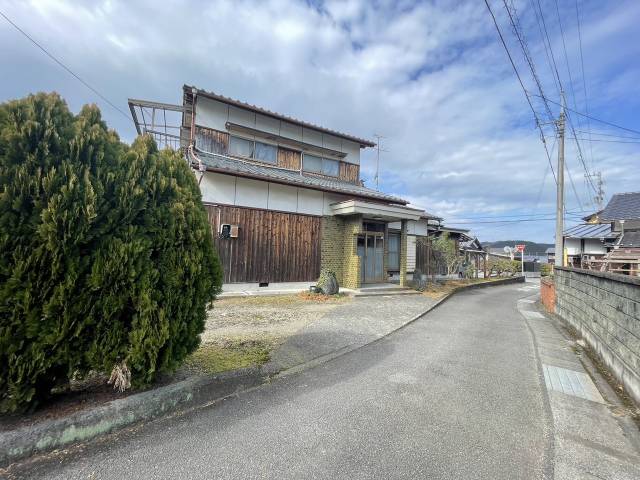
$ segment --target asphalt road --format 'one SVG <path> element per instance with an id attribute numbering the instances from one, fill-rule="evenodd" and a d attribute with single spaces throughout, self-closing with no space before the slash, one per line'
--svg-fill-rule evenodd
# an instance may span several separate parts
<path id="1" fill-rule="evenodd" d="M 524 479 L 543 478 L 550 470 L 550 415 L 530 332 L 516 308 L 516 300 L 529 294 L 518 290 L 518 285 L 475 290 L 458 295 L 418 321 L 373 344 L 305 372 L 278 379 L 270 384 L 212 406 L 180 416 L 152 422 L 136 430 L 43 463 L 38 463 L 23 474 L 29 478 L 72 479 L 228 478 L 233 479 L 264 478 L 371 478 Z"/>

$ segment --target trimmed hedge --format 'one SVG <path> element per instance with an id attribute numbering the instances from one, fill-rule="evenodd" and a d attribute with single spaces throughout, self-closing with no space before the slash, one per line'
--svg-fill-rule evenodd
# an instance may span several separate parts
<path id="1" fill-rule="evenodd" d="M 115 132 L 108 130 L 96 106 L 87 106 L 75 117 L 57 94 L 40 94 L 0 105 L 0 412 L 30 409 L 47 399 L 54 387 L 65 387 L 72 376 L 94 371 L 124 374 L 135 387 L 151 383 L 159 372 L 171 371 L 198 346 L 206 315 L 206 306 L 220 290 L 222 274 L 195 176 L 180 154 L 169 150 L 158 151 L 151 137 L 139 137 L 130 147 L 120 142 Z"/>

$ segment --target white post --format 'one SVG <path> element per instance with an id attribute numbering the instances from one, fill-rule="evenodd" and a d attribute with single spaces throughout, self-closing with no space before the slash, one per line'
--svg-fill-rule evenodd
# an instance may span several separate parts
<path id="1" fill-rule="evenodd" d="M 521 251 L 521 271 L 523 277 L 524 275 L 524 247 Z"/>

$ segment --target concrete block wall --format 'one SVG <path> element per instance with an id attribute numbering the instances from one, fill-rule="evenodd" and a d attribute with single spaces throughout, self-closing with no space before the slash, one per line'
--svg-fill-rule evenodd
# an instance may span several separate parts
<path id="1" fill-rule="evenodd" d="M 640 278 L 602 272 L 561 267 L 555 267 L 556 313 L 576 329 L 622 384 L 634 400 L 640 404 Z"/>
<path id="2" fill-rule="evenodd" d="M 321 243 L 321 269 L 326 269 L 332 271 L 336 274 L 336 278 L 340 286 L 344 286 L 343 281 L 344 253 L 345 225 L 342 218 L 333 216 L 326 216 L 322 218 Z"/>

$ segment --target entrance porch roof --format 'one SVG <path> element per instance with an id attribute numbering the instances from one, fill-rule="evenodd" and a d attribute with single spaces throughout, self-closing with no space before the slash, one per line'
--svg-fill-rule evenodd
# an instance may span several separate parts
<path id="1" fill-rule="evenodd" d="M 356 200 L 351 200 L 331 204 L 331 208 L 334 215 L 338 216 L 357 215 L 359 214 L 368 219 L 389 221 L 408 220 L 419 220 L 424 214 L 424 210 L 398 205 L 394 205 Z"/>

